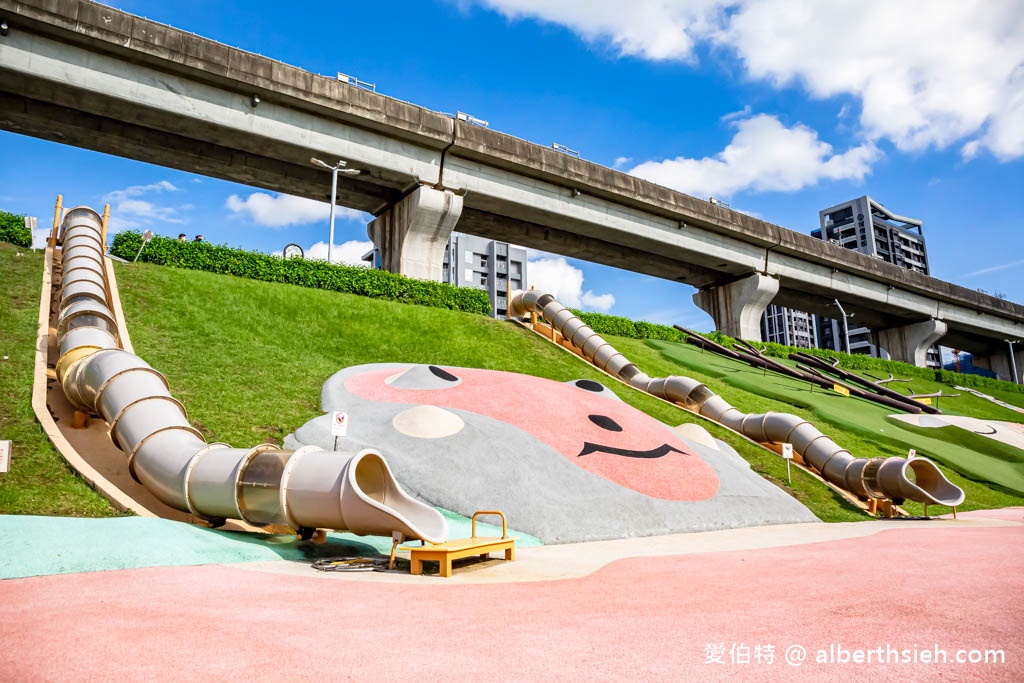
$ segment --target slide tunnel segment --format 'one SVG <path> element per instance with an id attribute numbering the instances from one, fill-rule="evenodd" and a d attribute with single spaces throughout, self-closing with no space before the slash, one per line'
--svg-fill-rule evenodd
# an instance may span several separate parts
<path id="1" fill-rule="evenodd" d="M 138 356 L 121 349 L 105 278 L 102 218 L 91 208 L 78 207 L 65 214 L 60 230 L 62 274 L 57 317 L 58 360 L 55 373 L 68 399 L 79 412 L 101 416 L 109 425 L 110 438 L 127 456 L 130 474 L 165 504 L 207 520 L 240 519 L 255 526 L 284 525 L 297 529 L 325 528 L 351 531 L 358 534 L 401 534 L 403 538 L 440 542 L 448 537 L 447 521 L 436 509 L 404 493 L 380 452 L 368 449 L 355 453 L 327 451 L 311 446 L 288 452 L 266 443 L 250 448 L 233 448 L 223 443 L 210 443 L 190 424 L 184 407 L 169 391 L 165 378 Z"/>
<path id="2" fill-rule="evenodd" d="M 896 457 L 856 458 L 809 422 L 795 415 L 783 413 L 747 414 L 734 407 L 702 383 L 683 376 L 651 378 L 548 293 L 531 290 L 514 292 L 510 299 L 509 314 L 518 316 L 535 313 L 541 316 L 566 339 L 582 351 L 584 357 L 600 369 L 638 389 L 679 405 L 721 424 L 759 443 L 792 443 L 795 451 L 828 481 L 863 498 L 886 498 L 952 506 L 962 504 L 965 493 L 946 478 L 932 460 L 919 457 L 911 459 Z"/>

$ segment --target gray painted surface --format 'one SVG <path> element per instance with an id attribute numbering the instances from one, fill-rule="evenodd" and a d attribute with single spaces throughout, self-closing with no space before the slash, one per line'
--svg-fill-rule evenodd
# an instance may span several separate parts
<path id="1" fill-rule="evenodd" d="M 339 182 L 339 203 L 379 215 L 421 184 L 466 193 L 458 230 L 628 269 L 704 288 L 719 286 L 758 272 L 779 279 L 777 303 L 826 314 L 825 304 L 840 294 L 859 320 L 881 329 L 936 318 L 948 323 L 947 345 L 983 352 L 995 349 L 1003 338 L 1024 338 L 1024 307 L 915 273 L 540 145 L 480 127 L 85 0 L 0 0 L 10 31 L 0 42 L 0 128 L 319 200 L 330 196 L 325 172 L 309 165 L 310 156 L 346 159 L 363 173 Z"/>
<path id="2" fill-rule="evenodd" d="M 443 438 L 428 439 L 405 436 L 392 428 L 393 417 L 415 405 L 372 401 L 355 396 L 343 387 L 349 377 L 380 368 L 416 368 L 407 364 L 376 364 L 346 368 L 328 379 L 322 390 L 322 410 L 343 410 L 350 413 L 349 433 L 337 447 L 348 450 L 373 444 L 384 452 L 393 471 L 407 491 L 432 504 L 465 515 L 487 508 L 504 510 L 510 524 L 549 543 L 570 542 L 760 525 L 816 521 L 813 515 L 799 502 L 752 471 L 747 462 L 721 441 L 716 450 L 684 439 L 712 468 L 721 482 L 718 494 L 708 501 L 684 502 L 656 499 L 618 485 L 578 467 L 553 448 L 510 424 L 476 413 L 449 408 L 466 423 L 459 433 Z M 328 414 L 312 419 L 285 439 L 286 448 L 310 445 L 332 448 Z M 581 400 L 604 402 L 610 399 L 581 390 Z M 671 430 L 651 418 L 652 428 Z M 457 375 L 459 368 L 444 368 Z M 418 374 L 429 381 L 429 374 Z M 551 381 L 535 378 L 540 383 Z"/>

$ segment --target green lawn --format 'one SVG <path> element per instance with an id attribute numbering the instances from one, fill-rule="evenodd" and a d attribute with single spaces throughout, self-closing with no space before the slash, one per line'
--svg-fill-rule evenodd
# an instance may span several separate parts
<path id="1" fill-rule="evenodd" d="M 319 396 L 323 380 L 343 367 L 374 362 L 430 363 L 521 372 L 561 381 L 587 377 L 605 382 L 626 401 L 669 425 L 696 421 L 737 448 L 757 472 L 791 492 L 824 521 L 864 520 L 865 516 L 805 473 L 794 469 L 792 486 L 787 485 L 785 464 L 779 457 L 705 420 L 608 379 L 587 364 L 520 328 L 477 315 L 369 299 L 350 295 L 142 264 L 115 264 L 129 329 L 138 354 L 167 376 L 173 392 L 188 408 L 191 421 L 210 439 L 243 446 L 264 442 L 280 443 L 285 435 L 320 413 Z M 5 351 L 13 361 L 0 364 L 0 383 L 9 399 L 0 406 L 0 438 L 15 438 L 14 472 L 0 476 L 0 513 L 64 514 L 90 516 L 117 514 L 109 505 L 73 475 L 36 426 L 30 407 L 31 369 L 42 261 L 40 254 L 15 255 L 16 248 L 0 244 L 0 262 L 9 273 L 0 311 Z M 854 399 L 808 392 L 752 370 L 738 371 L 724 359 L 680 345 L 608 338 L 650 375 L 687 374 L 704 381 L 743 411 L 785 410 L 813 418 L 858 455 L 903 455 L 906 449 L 901 439 L 880 439 L 871 428 L 852 426 L 842 419 Z M 951 478 L 968 490 L 968 508 L 1022 504 L 1022 499 L 951 474 Z M 1017 415 L 972 396 L 962 404 L 964 414 L 994 417 L 993 411 Z M 915 391 L 933 391 L 930 383 L 914 380 Z"/>
<path id="2" fill-rule="evenodd" d="M 476 315 L 368 299 L 355 296 L 141 264 L 116 266 L 128 324 L 137 352 L 167 376 L 174 394 L 188 407 L 191 420 L 210 438 L 240 446 L 269 440 L 275 442 L 319 413 L 320 387 L 326 378 L 343 367 L 374 362 L 429 363 L 520 372 L 562 381 L 586 377 L 608 383 L 607 377 L 568 353 L 511 324 Z M 805 473 L 794 473 L 792 487 L 785 486 L 785 463 L 777 456 L 685 411 L 617 383 L 609 383 L 624 400 L 670 425 L 699 420 L 715 435 L 732 443 L 757 471 L 791 492 L 825 521 L 863 520 L 865 516 Z"/>
<path id="3" fill-rule="evenodd" d="M 968 493 L 965 508 L 1017 505 L 1024 501 L 1024 452 L 955 427 L 933 429 L 913 427 L 886 417 L 894 410 L 866 400 L 826 391 L 795 379 L 753 368 L 746 364 L 686 345 L 660 341 L 637 342 L 624 340 L 630 347 L 624 353 L 643 367 L 653 365 L 658 373 L 687 375 L 700 380 L 745 412 L 791 412 L 811 421 L 858 457 L 905 456 L 910 448 L 943 464 L 945 473 Z M 939 399 L 943 412 L 997 420 L 1020 421 L 1020 414 L 964 392 L 960 397 Z M 909 383 L 915 392 L 928 393 L 943 389 L 948 393 L 957 393 L 947 385 L 916 379 Z"/>
<path id="4" fill-rule="evenodd" d="M 76 476 L 61 456 L 52 446 L 35 418 L 31 405 L 34 359 L 43 264 L 43 254 L 0 242 L 0 272 L 4 273 L 3 291 L 0 295 L 0 357 L 7 357 L 0 361 L 0 439 L 13 441 L 10 472 L 0 474 L 0 514 L 18 514 L 84 516 L 117 516 L 117 510 Z"/>

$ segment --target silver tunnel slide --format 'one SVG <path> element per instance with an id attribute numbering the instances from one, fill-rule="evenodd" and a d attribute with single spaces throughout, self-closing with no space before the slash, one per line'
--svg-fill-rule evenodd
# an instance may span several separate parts
<path id="1" fill-rule="evenodd" d="M 690 378 L 679 376 L 650 378 L 549 293 L 531 290 L 514 292 L 509 305 L 509 315 L 520 316 L 536 312 L 577 348 L 598 368 L 640 390 L 682 406 L 760 443 L 792 443 L 795 451 L 828 481 L 863 498 L 885 498 L 951 506 L 961 505 L 965 496 L 963 491 L 947 479 L 932 461 L 921 457 L 910 459 L 896 457 L 856 458 L 809 422 L 795 415 L 783 413 L 746 414 L 734 407 L 702 383 Z"/>
<path id="2" fill-rule="evenodd" d="M 311 445 L 291 452 L 267 444 L 237 449 L 221 443 L 209 443 L 189 422 L 183 405 L 170 394 L 165 378 L 138 356 L 120 349 L 116 321 L 108 303 L 100 216 L 90 208 L 80 206 L 66 213 L 60 231 L 62 273 L 57 324 L 59 359 L 55 371 L 67 397 L 78 411 L 101 416 L 108 423 L 111 440 L 126 454 L 131 475 L 167 505 L 208 520 L 239 519 L 256 526 L 285 525 L 297 530 L 322 528 L 352 531 L 358 534 L 401 534 L 402 538 L 441 542 L 448 537 L 447 521 L 436 509 L 405 494 L 380 453 L 369 449 L 356 453 L 326 451 Z"/>

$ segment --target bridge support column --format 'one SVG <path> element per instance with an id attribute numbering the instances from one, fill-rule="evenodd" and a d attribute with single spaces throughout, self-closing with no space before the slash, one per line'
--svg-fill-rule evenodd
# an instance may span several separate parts
<path id="1" fill-rule="evenodd" d="M 732 337 L 754 341 L 761 341 L 760 319 L 764 311 L 778 293 L 780 283 L 777 279 L 757 273 L 731 283 L 698 291 L 693 297 L 693 302 L 713 318 L 717 330 Z"/>
<path id="2" fill-rule="evenodd" d="M 421 186 L 381 214 L 368 225 L 368 234 L 380 255 L 382 269 L 420 279 L 438 281 L 442 280 L 444 251 L 448 240 L 462 212 L 463 198 L 447 190 L 439 190 L 426 186 Z"/>
<path id="3" fill-rule="evenodd" d="M 909 363 L 919 367 L 925 367 L 927 350 L 946 335 L 948 327 L 946 323 L 940 320 L 933 319 L 900 327 L 880 330 L 877 331 L 878 346 L 887 353 L 891 359 Z"/>
<path id="4" fill-rule="evenodd" d="M 987 369 L 993 372 L 999 380 L 1021 383 L 1022 373 L 1024 373 L 1024 344 L 1016 341 L 1012 343 L 1007 340 L 1007 351 L 995 351 L 986 355 L 973 354 L 972 362 L 975 367 Z M 1013 356 L 1009 355 L 1011 347 L 1013 351 Z"/>

